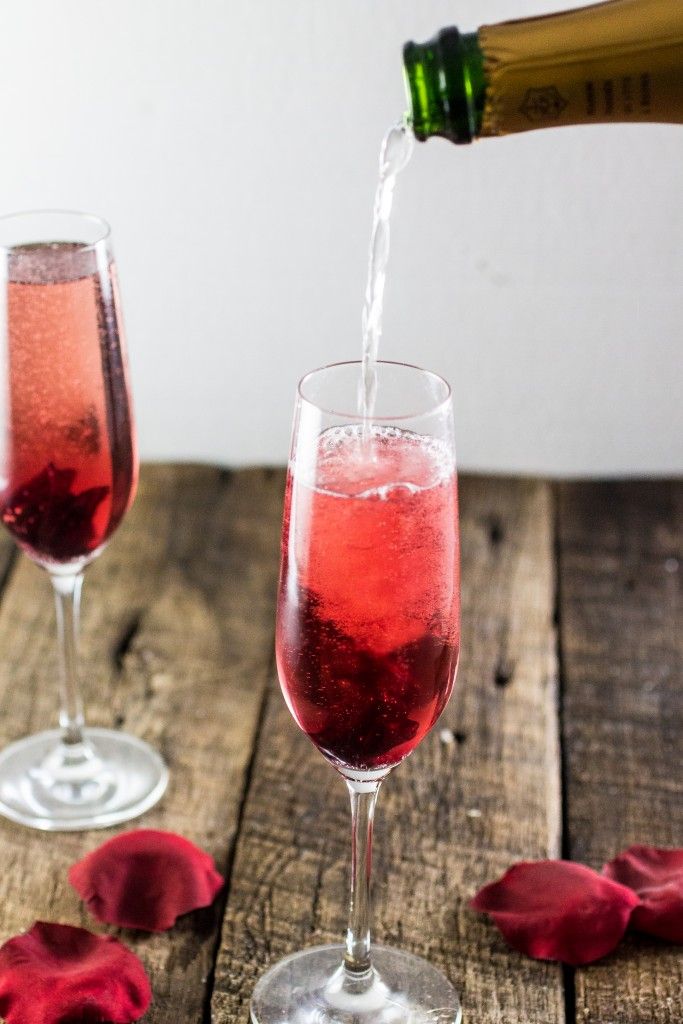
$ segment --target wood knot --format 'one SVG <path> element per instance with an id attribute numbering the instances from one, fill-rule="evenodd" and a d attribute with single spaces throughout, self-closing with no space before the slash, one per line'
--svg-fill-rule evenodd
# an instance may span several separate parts
<path id="1" fill-rule="evenodd" d="M 501 544 L 504 538 L 504 532 L 501 521 L 497 517 L 493 517 L 489 520 L 488 527 L 489 542 L 492 548 L 496 548 Z"/>
<path id="2" fill-rule="evenodd" d="M 501 659 L 497 664 L 494 675 L 494 682 L 497 688 L 506 688 L 513 679 L 514 671 L 514 664 L 505 659 Z"/>
<path id="3" fill-rule="evenodd" d="M 120 672 L 123 670 L 124 662 L 133 645 L 134 640 L 140 629 L 141 617 L 140 613 L 135 613 L 126 625 L 113 651 L 113 659 L 116 669 Z"/>

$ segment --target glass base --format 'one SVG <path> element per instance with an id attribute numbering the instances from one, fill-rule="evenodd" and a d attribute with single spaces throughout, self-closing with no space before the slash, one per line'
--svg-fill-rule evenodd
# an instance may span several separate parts
<path id="1" fill-rule="evenodd" d="M 251 1019 L 254 1024 L 461 1024 L 461 1010 L 457 993 L 446 977 L 427 962 L 408 953 L 385 947 L 372 947 L 373 968 L 367 975 L 355 977 L 343 967 L 344 946 L 340 945 L 314 947 L 294 954 L 275 964 L 257 983 L 251 1000 Z"/>
<path id="2" fill-rule="evenodd" d="M 0 814 L 20 824 L 47 831 L 76 831 L 108 827 L 137 817 L 156 804 L 165 791 L 168 781 L 168 769 L 157 752 L 137 738 L 112 730 L 94 728 L 86 730 L 83 743 L 65 744 L 61 730 L 51 730 L 27 737 L 0 751 Z"/>

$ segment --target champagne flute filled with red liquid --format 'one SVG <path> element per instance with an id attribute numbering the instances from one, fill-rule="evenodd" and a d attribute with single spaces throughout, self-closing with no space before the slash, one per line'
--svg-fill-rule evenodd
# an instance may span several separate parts
<path id="1" fill-rule="evenodd" d="M 371 421 L 358 412 L 359 362 L 329 366 L 305 376 L 299 385 L 286 490 L 276 633 L 277 668 L 285 699 L 296 722 L 348 784 L 352 813 L 352 884 L 349 923 L 344 944 L 305 949 L 274 966 L 258 983 L 251 1003 L 254 1024 L 428 1024 L 455 1024 L 461 1019 L 457 996 L 449 981 L 426 961 L 392 948 L 370 947 L 370 876 L 372 821 L 379 784 L 426 736 L 443 710 L 453 687 L 459 653 L 459 552 L 456 473 L 450 388 L 439 376 L 411 366 L 382 362 L 377 364 L 377 398 Z"/>
<path id="2" fill-rule="evenodd" d="M 41 211 L 0 217 L 0 439 L 0 519 L 24 553 L 48 573 L 55 593 L 59 647 L 60 728 L 21 739 L 0 752 L 0 813 L 20 823 L 46 830 L 77 830 L 108 826 L 134 817 L 153 805 L 163 793 L 169 776 L 159 755 L 139 739 L 111 729 L 85 729 L 77 666 L 79 604 L 84 568 L 102 551 L 133 501 L 139 470 L 116 273 L 108 224 L 95 216 L 59 211 Z"/>

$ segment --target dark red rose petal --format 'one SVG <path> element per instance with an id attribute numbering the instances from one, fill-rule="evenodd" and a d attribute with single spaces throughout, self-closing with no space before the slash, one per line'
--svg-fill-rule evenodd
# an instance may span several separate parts
<path id="1" fill-rule="evenodd" d="M 137 830 L 114 837 L 71 867 L 68 876 L 70 882 L 98 920 L 119 926 L 154 931 L 164 931 L 174 924 L 178 916 L 211 904 L 224 881 L 210 856 L 192 843 L 175 833 L 150 830 Z"/>
<path id="2" fill-rule="evenodd" d="M 605 865 L 603 872 L 607 877 L 628 886 L 636 892 L 642 902 L 634 911 L 630 924 L 639 930 L 676 943 L 683 943 L 683 849 L 664 849 L 635 844 Z"/>
<path id="3" fill-rule="evenodd" d="M 472 908 L 489 914 L 511 947 L 534 958 L 556 960 L 575 965 L 590 963 L 611 952 L 622 938 L 633 910 L 639 903 L 639 898 L 631 889 L 608 879 L 583 865 L 558 860 L 519 863 L 511 867 L 502 878 L 480 890 L 471 902 Z"/>
<path id="4" fill-rule="evenodd" d="M 55 923 L 36 922 L 30 931 L 7 941 L 0 949 L 0 1014 L 10 1024 L 92 1024 L 103 1021 L 124 1024 L 137 1020 L 151 1004 L 151 988 L 143 966 L 135 955 L 114 938 L 98 936 L 84 929 Z"/>

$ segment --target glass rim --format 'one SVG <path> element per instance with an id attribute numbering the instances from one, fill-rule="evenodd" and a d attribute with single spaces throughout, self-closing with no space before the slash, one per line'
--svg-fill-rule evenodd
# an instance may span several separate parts
<path id="1" fill-rule="evenodd" d="M 18 211 L 0 215 L 0 235 L 3 225 L 13 221 L 20 221 L 24 218 L 44 216 L 57 216 L 77 218 L 99 226 L 100 234 L 92 241 L 73 241 L 73 245 L 77 246 L 84 251 L 95 248 L 103 242 L 109 241 L 111 234 L 111 227 L 108 221 L 99 215 L 84 211 L 55 208 L 41 208 Z M 19 242 L 9 245 L 0 240 L 0 250 L 8 252 L 22 244 L 33 244 Z"/>
<path id="2" fill-rule="evenodd" d="M 391 423 L 416 419 L 423 416 L 430 416 L 439 412 L 448 405 L 452 398 L 452 388 L 449 382 L 438 373 L 413 364 L 392 360 L 377 360 L 377 367 L 390 366 L 410 370 L 431 378 L 445 387 L 445 395 L 426 408 L 418 412 L 402 413 L 395 415 L 373 415 L 370 420 L 374 423 Z M 345 360 L 321 366 L 309 371 L 300 378 L 297 387 L 297 396 L 301 402 L 326 414 L 361 423 L 365 418 L 356 410 L 351 412 L 330 408 L 307 397 L 304 391 L 306 383 L 313 377 L 327 371 L 351 366 L 362 367 L 362 360 Z"/>

